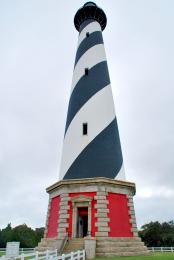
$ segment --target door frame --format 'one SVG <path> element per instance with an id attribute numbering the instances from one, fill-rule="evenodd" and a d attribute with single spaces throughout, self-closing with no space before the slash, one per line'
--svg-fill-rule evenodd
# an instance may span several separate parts
<path id="1" fill-rule="evenodd" d="M 81 207 L 87 207 L 88 209 L 88 228 L 87 232 L 88 236 L 91 236 L 91 207 L 92 197 L 81 195 L 74 197 L 71 198 L 72 204 L 72 210 L 73 208 L 72 217 L 72 238 L 78 237 L 77 236 L 77 222 L 78 208 Z"/>

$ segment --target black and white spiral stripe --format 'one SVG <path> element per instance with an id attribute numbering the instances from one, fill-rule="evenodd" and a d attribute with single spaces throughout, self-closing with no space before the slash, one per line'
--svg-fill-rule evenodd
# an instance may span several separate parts
<path id="1" fill-rule="evenodd" d="M 89 19 L 82 23 L 78 43 L 78 47 L 75 60 L 75 64 L 73 76 L 71 93 L 68 110 L 61 164 L 60 173 L 60 179 L 90 178 L 91 177 L 103 177 L 125 179 L 124 175 L 123 162 L 117 123 L 115 115 L 114 106 L 108 70 L 102 35 L 100 24 L 96 21 Z M 88 133 L 85 137 L 82 133 L 82 127 L 83 123 L 88 123 Z M 90 73 L 86 76 L 84 72 L 87 67 Z M 88 31 L 89 37 L 85 36 Z"/>

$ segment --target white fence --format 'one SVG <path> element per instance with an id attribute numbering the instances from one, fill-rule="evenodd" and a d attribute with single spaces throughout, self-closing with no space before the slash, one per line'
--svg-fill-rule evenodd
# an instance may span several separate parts
<path id="1" fill-rule="evenodd" d="M 74 260 L 85 260 L 85 250 L 81 250 L 83 251 L 72 252 L 68 254 L 64 254 L 60 256 L 57 257 L 56 260 L 69 260 L 67 259 Z"/>
<path id="2" fill-rule="evenodd" d="M 53 251 L 46 250 L 48 251 L 38 252 L 38 251 L 30 253 L 23 253 L 13 259 L 18 260 L 24 260 L 25 258 L 29 259 L 42 260 L 47 260 L 56 259 L 57 257 L 57 250 L 51 250 Z"/>
<path id="3" fill-rule="evenodd" d="M 149 250 L 152 252 L 174 252 L 174 247 L 148 247 L 148 251 Z"/>
<path id="4" fill-rule="evenodd" d="M 35 252 L 35 248 L 20 248 L 20 254 L 24 253 L 28 253 Z M 3 255 L 7 254 L 6 253 L 6 248 L 0 248 L 0 256 Z"/>
<path id="5" fill-rule="evenodd" d="M 85 250 L 78 251 L 76 252 L 72 252 L 68 254 L 59 255 L 57 254 L 57 250 L 51 250 L 53 251 L 46 250 L 48 251 L 41 252 L 35 251 L 37 252 L 29 253 L 23 253 L 13 259 L 16 260 L 25 260 L 26 258 L 30 260 L 32 259 L 37 260 L 85 260 Z"/>

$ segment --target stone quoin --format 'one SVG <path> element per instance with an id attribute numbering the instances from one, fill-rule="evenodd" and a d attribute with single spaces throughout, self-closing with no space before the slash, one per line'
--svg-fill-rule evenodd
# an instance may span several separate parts
<path id="1" fill-rule="evenodd" d="M 62 156 L 58 182 L 47 188 L 49 196 L 49 201 L 45 232 L 44 237 L 37 247 L 41 250 L 52 248 L 56 248 L 61 252 L 73 251 L 85 247 L 86 251 L 87 257 L 91 258 L 95 256 L 136 255 L 148 254 L 147 249 L 138 237 L 133 200 L 135 193 L 135 184 L 130 182 L 126 181 L 125 177 L 121 147 L 109 75 L 103 40 L 102 31 L 106 28 L 107 19 L 104 11 L 92 2 L 87 2 L 75 13 L 74 22 L 75 27 L 79 33 L 77 50 L 75 60 L 72 84 L 64 136 Z"/>

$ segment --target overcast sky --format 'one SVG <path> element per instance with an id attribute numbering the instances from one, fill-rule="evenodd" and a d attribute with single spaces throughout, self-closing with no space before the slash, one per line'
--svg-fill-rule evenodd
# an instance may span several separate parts
<path id="1" fill-rule="evenodd" d="M 74 60 L 76 51 L 78 33 L 73 24 L 74 13 L 86 2 L 79 0 L 70 1 L 60 0 L 0 0 L 0 229 L 11 222 L 13 226 L 24 223 L 33 227 L 45 226 L 48 197 L 44 189 L 58 180 L 60 160 L 67 109 L 70 92 Z M 173 31 L 174 19 L 173 13 L 174 7 L 174 0 L 99 0 L 95 2 L 102 7 L 106 13 L 108 20 L 107 26 L 103 34 L 108 62 L 120 134 L 127 180 L 136 182 L 137 192 L 135 199 L 135 205 L 137 220 L 139 226 L 152 220 L 167 221 L 174 219 L 174 90 L 174 35 Z"/>

